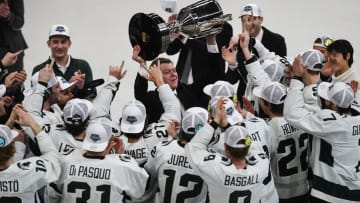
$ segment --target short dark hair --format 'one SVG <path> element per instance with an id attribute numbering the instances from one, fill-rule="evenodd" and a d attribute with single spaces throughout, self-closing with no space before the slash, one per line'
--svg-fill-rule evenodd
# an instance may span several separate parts
<path id="1" fill-rule="evenodd" d="M 13 157 L 16 151 L 15 147 L 15 143 L 13 140 L 10 144 L 5 147 L 0 149 L 0 165 L 4 165 L 9 159 Z"/>
<path id="2" fill-rule="evenodd" d="M 231 157 L 241 159 L 245 159 L 245 157 L 248 153 L 249 149 L 249 147 L 239 148 L 235 148 L 230 146 L 226 144 L 225 145 L 225 150 L 229 151 L 229 152 L 231 156 Z M 240 144 L 245 144 L 245 139 L 243 140 L 239 140 Z"/>
<path id="3" fill-rule="evenodd" d="M 191 140 L 194 136 L 194 134 L 190 134 L 186 133 L 182 130 L 181 130 L 179 135 L 179 139 L 182 140 L 187 141 L 185 142 L 190 142 Z"/>
<path id="4" fill-rule="evenodd" d="M 88 117 L 85 121 L 78 125 L 69 124 L 65 122 L 64 121 L 65 125 L 65 128 L 67 132 L 74 136 L 76 136 L 85 131 L 87 127 L 89 122 L 89 118 Z"/>
<path id="5" fill-rule="evenodd" d="M 170 59 L 166 58 L 164 58 L 160 57 L 156 59 L 152 61 L 153 62 L 149 65 L 151 66 L 158 63 L 159 60 L 160 62 L 160 64 L 166 63 L 170 63 L 173 64 L 173 63 Z"/>
<path id="6" fill-rule="evenodd" d="M 330 53 L 334 51 L 337 52 L 342 53 L 344 59 L 346 59 L 347 52 L 348 53 L 350 53 L 350 57 L 348 61 L 348 64 L 350 68 L 353 63 L 353 53 L 354 51 L 352 46 L 350 42 L 344 39 L 338 39 L 340 40 L 336 40 L 331 44 L 327 47 L 327 51 Z"/>
<path id="7" fill-rule="evenodd" d="M 283 115 L 283 111 L 284 103 L 278 104 L 274 104 L 267 101 L 263 99 L 262 99 L 265 104 L 267 105 L 271 105 L 270 109 L 272 113 L 276 114 L 277 115 Z"/>

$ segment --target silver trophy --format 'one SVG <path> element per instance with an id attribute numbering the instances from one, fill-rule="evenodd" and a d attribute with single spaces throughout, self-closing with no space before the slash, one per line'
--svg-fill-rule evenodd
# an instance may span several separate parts
<path id="1" fill-rule="evenodd" d="M 232 19 L 231 14 L 222 15 L 224 14 L 219 4 L 216 0 L 202 0 L 181 9 L 177 15 L 177 19 L 172 23 L 166 23 L 159 15 L 152 13 L 148 14 L 138 13 L 132 16 L 129 25 L 129 34 L 131 46 L 140 45 L 141 49 L 140 56 L 146 60 L 152 60 L 158 56 L 161 53 L 165 52 L 170 42 L 170 36 L 180 32 L 187 34 L 191 38 L 200 38 L 212 34 L 216 34 L 221 32 L 223 23 Z"/>

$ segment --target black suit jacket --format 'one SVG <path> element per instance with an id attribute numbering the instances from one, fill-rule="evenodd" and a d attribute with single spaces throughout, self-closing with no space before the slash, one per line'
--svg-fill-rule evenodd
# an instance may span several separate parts
<path id="1" fill-rule="evenodd" d="M 23 0 L 8 0 L 9 5 L 10 9 L 10 13 L 8 18 L 0 18 L 0 59 L 8 52 L 14 52 L 28 48 L 23 36 L 21 30 L 24 24 L 24 5 Z M 17 70 L 23 69 L 23 52 L 18 58 L 17 62 L 13 65 L 6 69 L 10 72 Z"/>
<path id="2" fill-rule="evenodd" d="M 268 49 L 273 52 L 282 57 L 287 55 L 287 52 L 285 40 L 281 35 L 273 32 L 264 27 L 262 27 L 264 32 L 263 37 L 261 43 Z M 239 55 L 239 51 L 237 56 L 238 60 L 238 67 L 234 70 L 228 69 L 225 76 L 226 80 L 233 84 L 234 84 L 239 81 L 238 89 L 237 90 L 237 95 L 240 99 L 243 94 L 244 96 L 247 81 L 246 80 L 247 76 L 247 72 L 242 62 L 243 61 L 239 61 L 240 56 Z M 257 50 L 252 49 L 252 51 L 256 54 L 254 55 L 258 55 L 256 51 Z M 242 50 L 239 47 L 238 48 L 238 50 Z"/>
<path id="3" fill-rule="evenodd" d="M 264 34 L 263 32 L 262 44 L 268 49 L 273 52 L 275 52 L 276 55 L 283 56 L 281 57 L 287 56 L 287 50 L 285 41 L 284 37 L 279 34 L 272 32 L 266 28 L 264 27 L 262 27 Z"/>
<path id="4" fill-rule="evenodd" d="M 148 81 L 138 74 L 135 80 L 134 89 L 134 94 L 136 99 L 140 101 L 145 105 L 149 122 L 157 122 L 164 111 L 157 91 L 148 91 Z M 196 83 L 189 85 L 179 84 L 176 90 L 178 98 L 185 110 L 191 107 L 195 107 L 196 106 L 200 107 L 207 108 L 209 97 L 202 92 L 203 88 L 209 79 L 204 79 L 204 81 L 200 81 Z M 219 67 L 221 63 L 221 58 L 220 53 L 208 53 L 207 60 L 209 65 L 207 68 L 216 76 L 224 78 L 225 74 Z"/>

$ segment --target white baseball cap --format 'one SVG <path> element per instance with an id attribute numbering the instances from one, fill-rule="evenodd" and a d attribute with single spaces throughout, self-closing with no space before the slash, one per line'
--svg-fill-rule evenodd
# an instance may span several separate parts
<path id="1" fill-rule="evenodd" d="M 349 85 L 343 82 L 327 83 L 329 82 L 323 82 L 318 85 L 317 92 L 319 96 L 333 103 L 337 106 L 343 108 L 349 108 L 353 102 L 355 98 L 355 95 L 353 91 Z"/>
<path id="2" fill-rule="evenodd" d="M 307 69 L 314 71 L 321 71 L 322 66 L 325 61 L 324 56 L 321 52 L 317 50 L 312 49 L 307 51 L 306 51 L 301 54 L 301 62 L 305 67 L 306 65 Z"/>
<path id="3" fill-rule="evenodd" d="M 101 123 L 97 122 L 91 122 L 86 129 L 86 132 L 82 147 L 85 150 L 95 152 L 103 152 L 106 148 L 108 145 L 110 138 L 112 137 L 111 132 L 111 128 L 108 126 L 102 125 Z"/>
<path id="4" fill-rule="evenodd" d="M 54 24 L 56 25 L 52 25 L 49 31 L 49 38 L 53 36 L 65 36 L 70 38 L 70 34 L 69 27 L 65 25 L 61 24 Z"/>
<path id="5" fill-rule="evenodd" d="M 241 13 L 240 18 L 245 15 L 248 15 L 257 17 L 262 16 L 262 12 L 261 9 L 257 6 L 259 5 L 253 4 L 249 4 L 245 5 L 241 11 Z"/>
<path id="6" fill-rule="evenodd" d="M 0 97 L 3 97 L 5 95 L 6 91 L 6 86 L 2 84 L 0 84 Z"/>
<path id="7" fill-rule="evenodd" d="M 77 83 L 77 81 L 74 81 L 70 83 L 64 78 L 61 76 L 56 76 L 56 79 L 59 84 L 61 90 L 63 90 L 67 89 L 71 87 Z"/>
<path id="8" fill-rule="evenodd" d="M 123 133 L 141 133 L 144 128 L 146 117 L 146 110 L 145 106 L 139 101 L 137 100 L 133 100 L 129 102 L 123 107 L 122 113 L 122 117 L 121 121 L 120 128 Z"/>
<path id="9" fill-rule="evenodd" d="M 267 59 L 269 60 L 265 60 L 261 65 L 261 66 L 265 72 L 266 72 L 269 77 L 271 81 L 275 82 L 279 82 L 282 77 L 283 77 L 284 73 L 285 66 L 281 63 L 277 61 Z"/>
<path id="10" fill-rule="evenodd" d="M 177 0 L 160 0 L 160 4 L 162 9 L 167 12 L 170 13 L 176 13 L 177 11 Z"/>
<path id="11" fill-rule="evenodd" d="M 282 84 L 278 82 L 272 82 L 260 87 L 255 87 L 253 90 L 253 94 L 257 97 L 261 98 L 270 103 L 275 104 L 280 104 L 284 103 L 285 98 L 287 94 L 287 90 L 285 86 Z"/>
<path id="12" fill-rule="evenodd" d="M 207 123 L 208 119 L 208 112 L 204 108 L 198 107 L 192 107 L 188 109 L 184 113 L 181 124 L 182 131 L 186 133 L 187 134 L 191 134 L 193 135 L 197 133 L 199 129 L 203 127 Z"/>
<path id="13" fill-rule="evenodd" d="M 211 98 L 216 97 L 230 97 L 234 96 L 235 90 L 233 86 L 228 82 L 219 80 L 220 81 L 217 81 L 213 84 L 206 85 L 203 89 L 203 91 L 205 94 L 210 96 Z"/>
<path id="14" fill-rule="evenodd" d="M 238 125 L 234 125 L 225 130 L 224 141 L 228 146 L 235 148 L 242 148 L 249 147 L 251 144 L 251 139 L 247 130 L 243 127 Z M 240 142 L 243 140 L 244 140 L 244 142 Z"/>
<path id="15" fill-rule="evenodd" d="M 14 139 L 14 138 L 18 136 L 18 132 L 14 130 L 11 130 L 8 126 L 0 124 L 0 149 L 5 147 L 9 145 Z"/>
<path id="16" fill-rule="evenodd" d="M 327 48 L 334 40 L 328 35 L 325 34 L 315 39 L 313 46 L 319 46 L 317 47 Z"/>
<path id="17" fill-rule="evenodd" d="M 243 122 L 243 120 L 244 120 L 242 116 L 237 110 L 234 105 L 233 101 L 228 98 L 224 98 L 226 99 L 224 106 L 227 116 L 227 120 L 230 125 L 235 125 L 235 124 Z M 214 118 L 216 111 L 216 109 L 218 101 L 221 97 L 215 97 L 210 100 L 211 108 L 211 114 Z"/>
<path id="18" fill-rule="evenodd" d="M 63 113 L 63 119 L 65 123 L 73 125 L 79 125 L 83 123 L 89 116 L 93 108 L 93 106 L 91 102 L 87 100 L 83 99 L 74 98 L 67 102 L 67 103 L 64 108 Z"/>

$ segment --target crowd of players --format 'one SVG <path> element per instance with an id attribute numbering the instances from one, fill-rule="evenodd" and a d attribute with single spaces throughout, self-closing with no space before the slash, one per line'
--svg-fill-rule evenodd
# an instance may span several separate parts
<path id="1" fill-rule="evenodd" d="M 219 51 L 216 46 L 216 35 L 209 35 L 203 42 L 207 48 L 209 60 L 215 67 L 217 58 L 227 62 L 232 70 L 239 71 L 243 93 L 239 95 L 225 77 L 202 86 L 200 92 L 208 97 L 208 107 L 189 105 L 182 100 L 188 91 L 198 93 L 188 85 L 179 84 L 177 69 L 168 58 L 157 58 L 148 66 L 140 55 L 141 46 L 133 47 L 133 58 L 141 68 L 135 83 L 135 98 L 122 107 L 122 117 L 119 122 L 112 121 L 110 110 L 122 78 L 126 77 L 124 63 L 109 68 L 109 77 L 103 86 L 96 91 L 96 85 L 92 84 L 92 72 L 86 61 L 70 57 L 66 51 L 71 45 L 69 29 L 66 25 L 55 25 L 50 28 L 48 44 L 53 55 L 45 62 L 36 67 L 31 78 L 31 87 L 25 90 L 23 84 L 27 75 L 20 71 L 5 75 L 4 82 L 1 86 L 0 113 L 3 123 L 0 127 L 0 202 L 209 202 L 360 202 L 360 108 L 358 102 L 358 80 L 352 67 L 353 48 L 346 39 L 333 40 L 325 35 L 315 40 L 313 49 L 301 53 L 293 59 L 280 56 L 266 48 L 258 38 L 251 36 L 250 27 L 254 20 L 251 15 L 258 7 L 251 4 L 243 7 L 248 19 L 243 20 L 244 30 Z M 15 63 L 20 52 L 6 54 L 0 62 L 3 70 Z M 153 82 L 156 87 L 155 91 L 147 91 L 147 81 Z M 156 102 L 161 105 L 160 110 L 154 107 Z M 197 97 L 185 97 L 188 101 Z"/>

